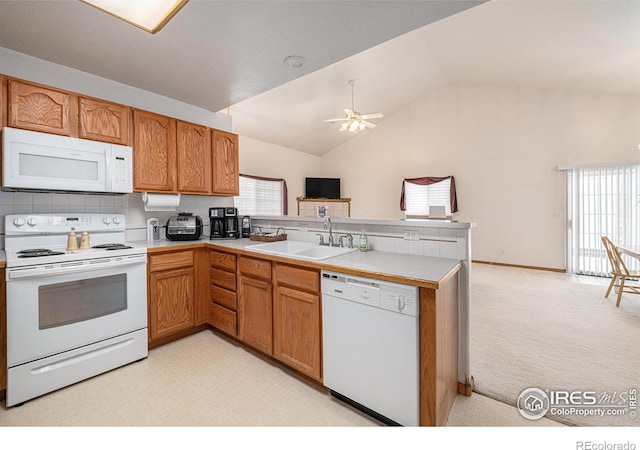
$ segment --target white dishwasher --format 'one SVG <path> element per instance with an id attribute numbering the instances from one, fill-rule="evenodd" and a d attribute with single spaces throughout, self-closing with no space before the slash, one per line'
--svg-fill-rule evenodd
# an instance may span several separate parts
<path id="1" fill-rule="evenodd" d="M 334 396 L 360 409 L 386 423 L 408 426 L 419 426 L 419 337 L 418 288 L 411 286 L 326 271 L 322 271 L 322 319 L 324 383 Z"/>

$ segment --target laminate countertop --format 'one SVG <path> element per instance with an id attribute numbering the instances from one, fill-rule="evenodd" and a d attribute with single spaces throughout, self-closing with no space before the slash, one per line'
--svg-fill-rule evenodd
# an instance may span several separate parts
<path id="1" fill-rule="evenodd" d="M 461 268 L 461 260 L 376 251 L 361 252 L 357 251 L 319 261 L 306 260 L 298 258 L 273 255 L 251 250 L 251 246 L 264 243 L 247 239 L 225 240 L 212 240 L 205 238 L 194 241 L 177 241 L 161 240 L 152 242 L 142 241 L 134 241 L 134 243 L 146 247 L 149 254 L 182 248 L 187 249 L 194 249 L 204 247 L 284 263 L 294 264 L 322 270 L 326 270 L 414 285 L 429 288 L 436 289 Z"/>

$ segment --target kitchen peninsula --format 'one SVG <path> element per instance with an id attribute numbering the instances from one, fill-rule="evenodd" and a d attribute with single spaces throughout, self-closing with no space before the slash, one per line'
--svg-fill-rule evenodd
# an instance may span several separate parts
<path id="1" fill-rule="evenodd" d="M 470 395 L 472 384 L 468 362 L 468 312 L 469 240 L 472 224 L 432 221 L 413 222 L 384 220 L 335 219 L 334 232 L 338 236 L 366 227 L 373 251 L 352 253 L 318 261 L 261 253 L 251 248 L 259 243 L 248 239 L 218 240 L 136 242 L 147 247 L 149 262 L 150 348 L 205 328 L 210 325 L 262 353 L 272 357 L 318 383 L 322 383 L 321 349 L 320 270 L 326 270 L 416 286 L 419 290 L 420 340 L 420 424 L 425 425 L 445 425 L 457 392 Z M 254 223 L 268 232 L 284 227 L 290 240 L 313 242 L 322 230 L 322 219 L 294 217 L 254 217 Z M 404 231 L 417 231 L 418 245 L 404 248 Z"/>

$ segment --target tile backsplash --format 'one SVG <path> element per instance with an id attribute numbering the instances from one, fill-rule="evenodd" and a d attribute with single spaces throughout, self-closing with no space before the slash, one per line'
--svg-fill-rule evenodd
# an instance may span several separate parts
<path id="1" fill-rule="evenodd" d="M 121 195 L 100 195 L 84 194 L 50 193 L 8 192 L 0 191 L 0 248 L 4 248 L 4 216 L 8 214 L 61 213 L 86 213 L 125 214 L 127 223 L 127 240 L 146 240 L 146 220 L 153 217 L 158 218 L 163 226 L 171 215 L 177 214 L 177 212 L 161 212 L 145 211 L 140 193 Z M 201 216 L 206 226 L 205 233 L 208 233 L 208 207 L 233 206 L 233 198 L 223 197 L 182 195 L 180 204 L 179 211 L 187 211 Z"/>

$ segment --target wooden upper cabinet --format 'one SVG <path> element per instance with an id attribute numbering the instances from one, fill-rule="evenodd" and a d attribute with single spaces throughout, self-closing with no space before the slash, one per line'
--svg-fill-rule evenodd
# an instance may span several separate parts
<path id="1" fill-rule="evenodd" d="M 134 189 L 138 191 L 177 192 L 176 185 L 176 123 L 175 119 L 140 110 L 134 110 Z"/>
<path id="2" fill-rule="evenodd" d="M 212 130 L 213 175 L 212 193 L 223 195 L 239 195 L 239 160 L 238 135 L 218 130 Z"/>
<path id="3" fill-rule="evenodd" d="M 81 138 L 94 140 L 122 145 L 129 145 L 129 135 L 130 109 L 126 106 L 105 101 L 94 99 L 80 97 L 79 102 L 79 114 L 80 118 L 79 131 L 79 137 Z"/>
<path id="4" fill-rule="evenodd" d="M 6 122 L 7 100 L 7 85 L 6 87 L 7 82 L 6 78 L 2 75 L 0 75 L 0 127 L 6 126 Z"/>
<path id="5" fill-rule="evenodd" d="M 26 82 L 8 79 L 8 126 L 18 128 L 69 136 L 77 136 L 77 97 L 70 93 Z"/>
<path id="6" fill-rule="evenodd" d="M 193 124 L 181 121 L 177 121 L 177 188 L 179 192 L 186 193 L 207 194 L 211 192 L 211 154 L 210 133 L 208 127 Z"/>

